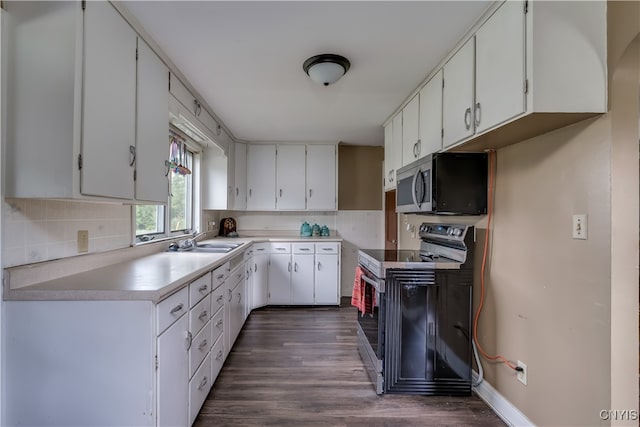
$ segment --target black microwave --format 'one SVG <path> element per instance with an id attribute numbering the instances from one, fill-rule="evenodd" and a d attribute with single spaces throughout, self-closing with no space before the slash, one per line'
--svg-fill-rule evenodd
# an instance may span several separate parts
<path id="1" fill-rule="evenodd" d="M 446 153 L 431 154 L 399 169 L 396 178 L 396 211 L 405 213 L 442 214 L 453 215 L 481 215 L 487 213 L 487 185 L 488 157 L 486 153 Z"/>

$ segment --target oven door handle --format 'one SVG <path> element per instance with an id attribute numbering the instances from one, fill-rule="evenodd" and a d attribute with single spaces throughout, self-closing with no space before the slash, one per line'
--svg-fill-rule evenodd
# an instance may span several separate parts
<path id="1" fill-rule="evenodd" d="M 365 282 L 370 284 L 371 285 L 379 292 L 379 284 L 375 281 L 367 276 L 363 274 L 361 277 Z"/>

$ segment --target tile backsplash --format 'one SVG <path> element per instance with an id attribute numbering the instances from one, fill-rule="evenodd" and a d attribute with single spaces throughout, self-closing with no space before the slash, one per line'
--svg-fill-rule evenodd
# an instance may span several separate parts
<path id="1" fill-rule="evenodd" d="M 4 223 L 2 236 L 3 254 L 3 268 L 68 257 L 78 255 L 77 234 L 79 230 L 87 230 L 89 235 L 89 253 L 124 248 L 131 245 L 131 206 L 127 205 L 51 200 L 27 199 L 16 199 L 6 198 L 2 204 Z"/>

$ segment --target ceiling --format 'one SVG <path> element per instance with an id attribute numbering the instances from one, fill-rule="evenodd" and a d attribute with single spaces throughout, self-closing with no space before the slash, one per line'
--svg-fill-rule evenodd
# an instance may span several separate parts
<path id="1" fill-rule="evenodd" d="M 188 80 L 236 139 L 251 141 L 342 142 L 348 144 L 383 145 L 383 123 L 455 45 L 486 9 L 492 1 L 469 1 L 323 1 L 319 2 L 305 1 L 129 1 L 124 4 Z M 332 53 L 346 56 L 351 62 L 351 70 L 336 84 L 326 87 L 313 83 L 302 70 L 304 60 L 319 53 Z"/>

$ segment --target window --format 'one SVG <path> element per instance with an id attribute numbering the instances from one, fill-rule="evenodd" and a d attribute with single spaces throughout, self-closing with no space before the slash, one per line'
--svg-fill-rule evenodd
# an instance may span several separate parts
<path id="1" fill-rule="evenodd" d="M 167 201 L 167 205 L 136 205 L 134 209 L 136 238 L 136 242 L 143 242 L 166 236 L 191 233 L 194 228 L 194 220 L 195 202 L 194 197 L 196 186 L 195 177 L 197 170 L 194 151 L 187 147 L 187 141 L 181 136 L 171 132 L 169 140 L 169 160 L 172 164 L 168 175 L 170 194 Z"/>

